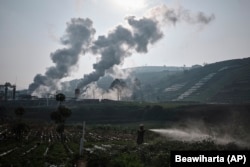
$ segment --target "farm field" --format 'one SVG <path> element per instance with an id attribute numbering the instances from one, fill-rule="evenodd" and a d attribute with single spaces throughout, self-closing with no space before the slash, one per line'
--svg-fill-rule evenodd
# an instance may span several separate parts
<path id="1" fill-rule="evenodd" d="M 180 150 L 249 150 L 250 146 L 249 115 L 249 104 L 240 105 L 236 104 L 224 105 L 224 104 L 174 103 L 134 103 L 122 102 L 116 103 L 112 102 L 108 103 L 87 103 L 73 102 L 69 103 L 65 102 L 65 106 L 72 111 L 66 122 L 66 116 L 61 123 L 50 115 L 57 109 L 57 106 L 45 106 L 41 107 L 29 105 L 24 105 L 22 114 L 15 112 L 21 110 L 11 105 L 1 106 L 0 142 L 0 166 L 63 166 L 85 166 L 78 164 L 82 163 L 90 167 L 155 167 L 169 166 L 171 151 Z M 141 123 L 144 123 L 145 132 L 143 144 L 137 145 L 136 141 L 137 137 L 137 131 Z M 86 121 L 84 141 L 82 154 L 80 156 L 80 142 L 83 132 L 82 121 Z M 64 130 L 60 132 L 57 128 L 62 127 L 62 122 Z M 18 131 L 19 127 L 23 131 Z M 63 112 L 65 108 L 61 108 Z"/>
<path id="2" fill-rule="evenodd" d="M 16 140 L 15 135 L 12 133 L 7 124 L 1 125 L 0 158 L 0 166 L 72 166 L 76 165 L 79 160 L 81 160 L 88 164 L 87 166 L 127 166 L 141 166 L 156 167 L 169 166 L 170 156 L 170 150 L 234 150 L 249 149 L 247 145 L 242 146 L 234 141 L 230 141 L 227 143 L 217 143 L 212 137 L 202 138 L 197 138 L 192 141 L 187 139 L 187 136 L 182 136 L 182 139 L 178 138 L 173 138 L 161 135 L 152 131 L 147 128 L 159 128 L 163 123 L 155 123 L 150 122 L 145 123 L 146 131 L 144 144 L 140 145 L 136 145 L 136 139 L 137 127 L 135 124 L 125 125 L 117 125 L 103 124 L 86 126 L 86 130 L 83 155 L 79 156 L 80 139 L 82 135 L 82 125 L 70 125 L 66 127 L 63 139 L 55 130 L 54 125 L 38 125 L 34 124 L 30 126 L 30 130 L 23 134 L 22 140 Z"/>

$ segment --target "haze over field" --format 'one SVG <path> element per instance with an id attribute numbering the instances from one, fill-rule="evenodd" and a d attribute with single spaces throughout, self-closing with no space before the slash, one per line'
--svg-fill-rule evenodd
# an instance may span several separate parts
<path id="1" fill-rule="evenodd" d="M 1 83 L 9 82 L 17 84 L 17 89 L 28 88 L 33 91 L 42 87 L 47 91 L 58 89 L 59 82 L 76 78 L 82 78 L 77 88 L 83 88 L 90 83 L 94 82 L 107 73 L 115 75 L 118 69 L 146 65 L 188 66 L 219 61 L 236 58 L 248 57 L 250 40 L 249 30 L 250 26 L 249 17 L 250 13 L 247 7 L 250 3 L 246 0 L 232 1 L 206 1 L 202 2 L 195 0 L 186 1 L 168 0 L 160 0 L 152 2 L 147 0 L 129 1 L 117 1 L 113 0 L 97 1 L 84 0 L 66 1 L 47 1 L 39 2 L 27 0 L 21 1 L 0 1 L 0 19 L 2 23 L 0 31 L 0 42 L 1 68 L 0 73 Z"/>

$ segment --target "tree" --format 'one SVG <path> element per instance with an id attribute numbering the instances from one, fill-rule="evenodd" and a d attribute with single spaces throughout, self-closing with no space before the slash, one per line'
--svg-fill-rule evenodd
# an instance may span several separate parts
<path id="1" fill-rule="evenodd" d="M 57 109 L 56 111 L 52 112 L 50 116 L 51 116 L 51 119 L 57 123 L 64 123 L 69 116 L 70 118 L 71 112 L 72 111 L 68 108 L 64 106 L 60 105 Z"/>
<path id="2" fill-rule="evenodd" d="M 64 137 L 64 134 L 63 136 L 65 124 L 66 119 L 70 117 L 72 112 L 71 111 L 70 109 L 64 106 L 60 105 L 57 109 L 56 111 L 52 112 L 50 116 L 53 121 L 57 124 L 57 126 L 56 130 L 61 136 L 62 142 Z"/>
<path id="3" fill-rule="evenodd" d="M 58 123 L 62 122 L 62 119 L 60 113 L 56 111 L 55 111 L 50 114 L 51 120 L 52 120 L 56 123 Z"/>
<path id="4" fill-rule="evenodd" d="M 25 112 L 25 109 L 24 108 L 20 106 L 21 107 L 17 107 L 15 110 L 15 114 L 21 119 Z"/>
<path id="5" fill-rule="evenodd" d="M 135 78 L 132 83 L 133 85 L 133 89 L 132 100 L 142 100 L 143 99 L 142 95 L 141 84 L 140 80 L 137 78 Z"/>
<path id="6" fill-rule="evenodd" d="M 59 92 L 56 96 L 56 100 L 60 102 L 60 104 L 64 101 L 65 101 L 66 98 L 64 94 L 60 93 Z"/>
<path id="7" fill-rule="evenodd" d="M 24 133 L 27 132 L 28 132 L 29 128 L 28 125 L 22 122 L 16 122 L 18 123 L 14 123 L 12 127 L 12 132 L 16 135 L 16 139 L 19 141 L 21 141 Z"/>
<path id="8" fill-rule="evenodd" d="M 72 113 L 70 109 L 64 106 L 59 106 L 58 109 L 59 112 L 62 117 L 63 120 L 61 121 L 65 122 L 66 119 L 71 116 L 71 112 Z"/>
<path id="9" fill-rule="evenodd" d="M 117 99 L 118 101 L 121 100 L 122 90 L 127 87 L 126 82 L 122 80 L 118 79 L 116 79 L 111 83 L 110 88 L 110 89 L 114 89 L 117 90 Z"/>
<path id="10" fill-rule="evenodd" d="M 21 119 L 25 112 L 25 109 L 24 108 L 20 106 L 21 107 L 17 107 L 14 112 L 15 112 L 16 116 L 19 117 L 19 121 L 13 124 L 12 131 L 16 136 L 16 139 L 20 141 L 22 139 L 23 133 L 27 132 L 29 128 L 28 129 L 28 125 L 22 122 L 22 119 Z"/>

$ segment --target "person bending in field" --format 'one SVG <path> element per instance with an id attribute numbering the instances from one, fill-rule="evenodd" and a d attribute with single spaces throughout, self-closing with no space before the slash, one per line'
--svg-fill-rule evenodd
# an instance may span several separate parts
<path id="1" fill-rule="evenodd" d="M 143 143 L 144 141 L 144 134 L 145 132 L 143 123 L 142 125 L 141 123 L 137 132 L 137 144 L 139 145 Z"/>

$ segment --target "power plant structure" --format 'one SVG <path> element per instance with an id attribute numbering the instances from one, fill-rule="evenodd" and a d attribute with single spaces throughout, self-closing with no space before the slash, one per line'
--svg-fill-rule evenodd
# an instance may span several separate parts
<path id="1" fill-rule="evenodd" d="M 0 85 L 0 89 L 1 93 L 2 95 L 2 92 L 4 92 L 3 96 L 0 96 L 0 98 L 4 97 L 5 102 L 6 101 L 10 98 L 8 97 L 12 97 L 12 100 L 15 100 L 16 92 L 16 85 L 11 85 L 11 83 L 7 82 L 3 85 Z M 12 93 L 10 95 L 9 91 L 9 88 L 12 89 Z M 3 88 L 5 90 L 3 91 L 1 91 Z"/>
<path id="2" fill-rule="evenodd" d="M 80 90 L 81 89 L 77 88 L 75 90 L 75 98 L 79 98 L 80 94 Z"/>

